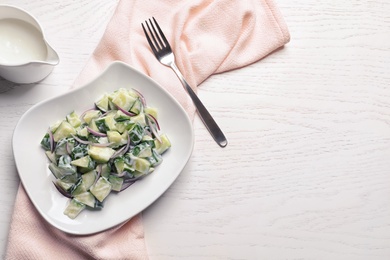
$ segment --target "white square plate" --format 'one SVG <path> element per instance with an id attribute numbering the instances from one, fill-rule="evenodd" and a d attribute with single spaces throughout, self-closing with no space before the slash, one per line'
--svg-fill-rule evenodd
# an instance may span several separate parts
<path id="1" fill-rule="evenodd" d="M 131 218 L 146 208 L 164 193 L 181 173 L 192 153 L 194 138 L 192 124 L 187 114 L 180 105 L 168 92 L 147 76 L 121 62 L 114 62 L 98 77 L 88 84 L 65 94 L 37 104 L 27 111 L 20 119 L 14 131 L 12 143 L 16 166 L 22 183 L 33 204 L 46 221 L 57 228 L 67 233 L 83 235 L 99 232 L 117 225 Z M 163 163 L 157 167 L 153 173 L 143 179 L 138 181 L 123 192 L 110 194 L 105 201 L 103 209 L 95 211 L 89 210 L 84 210 L 73 220 L 67 217 L 63 212 L 69 200 L 57 191 L 52 182 L 55 178 L 48 168 L 48 160 L 40 143 L 48 128 L 53 123 L 62 119 L 73 110 L 80 114 L 93 106 L 95 101 L 105 93 L 109 93 L 121 87 L 137 89 L 145 96 L 148 106 L 157 108 L 159 112 L 159 122 L 162 132 L 167 134 L 173 146 L 163 155 Z"/>

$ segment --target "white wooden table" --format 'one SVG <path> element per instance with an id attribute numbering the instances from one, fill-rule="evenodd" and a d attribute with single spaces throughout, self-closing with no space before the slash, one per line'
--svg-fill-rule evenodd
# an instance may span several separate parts
<path id="1" fill-rule="evenodd" d="M 197 116 L 194 121 L 195 143 L 193 154 L 186 168 L 167 192 L 143 213 L 146 232 L 146 241 L 151 259 L 373 259 L 390 259 L 390 2 L 386 0 L 361 1 L 357 0 L 338 1 L 276 0 L 288 24 L 292 38 L 287 46 L 259 62 L 248 67 L 212 77 L 199 87 L 199 95 L 226 133 L 230 144 L 223 150 L 214 143 Z M 0 79 L 0 253 L 4 256 L 11 214 L 19 181 L 12 155 L 11 139 L 14 127 L 22 114 L 37 102 L 64 93 L 79 73 L 97 44 L 116 6 L 117 0 L 74 1 L 70 0 L 0 0 L 0 4 L 12 4 L 26 9 L 38 18 L 50 43 L 59 53 L 61 61 L 50 76 L 38 84 L 20 86 Z"/>

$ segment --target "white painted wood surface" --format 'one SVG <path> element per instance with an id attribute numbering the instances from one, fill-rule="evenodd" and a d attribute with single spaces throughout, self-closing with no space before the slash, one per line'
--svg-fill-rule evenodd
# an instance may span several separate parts
<path id="1" fill-rule="evenodd" d="M 390 7 L 389 0 L 352 0 L 342 1 L 276 0 L 288 24 L 292 39 L 287 46 L 259 62 L 245 68 L 214 76 L 199 86 L 199 95 L 226 133 L 230 144 L 222 150 L 214 143 L 197 117 L 194 122 L 196 141 L 192 158 L 178 179 L 162 197 L 144 212 L 147 245 L 151 259 L 365 259 L 390 260 Z M 0 4 L 10 4 L 20 6 L 38 17 L 49 41 L 59 53 L 62 62 L 47 79 L 38 84 L 21 86 L 0 80 L 0 225 L 0 252 L 3 257 L 17 187 L 19 183 L 12 154 L 11 139 L 13 130 L 20 116 L 35 103 L 66 91 L 80 71 L 98 42 L 118 1 L 96 0 L 92 1 L 52 0 L 0 0 Z"/>

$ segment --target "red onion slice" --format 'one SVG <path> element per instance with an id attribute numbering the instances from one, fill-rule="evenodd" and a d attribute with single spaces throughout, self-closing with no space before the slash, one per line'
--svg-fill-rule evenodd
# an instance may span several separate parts
<path id="1" fill-rule="evenodd" d="M 87 141 L 80 138 L 74 135 L 71 136 L 78 142 L 82 144 L 86 144 L 87 145 L 91 143 L 90 141 Z"/>
<path id="2" fill-rule="evenodd" d="M 147 117 L 153 121 L 157 127 L 158 130 L 160 130 L 160 126 L 156 118 L 152 115 L 148 113 L 147 114 L 146 113 Z"/>
<path id="3" fill-rule="evenodd" d="M 102 170 L 102 166 L 100 163 L 96 169 L 97 169 L 97 175 L 95 180 L 92 186 L 96 184 L 101 175 Z"/>
<path id="4" fill-rule="evenodd" d="M 128 135 L 127 143 L 126 146 L 124 146 L 115 152 L 111 157 L 111 159 L 113 159 L 126 153 L 128 150 L 130 146 L 130 136 Z"/>
<path id="5" fill-rule="evenodd" d="M 130 182 L 125 182 L 123 183 L 121 188 L 119 192 L 123 191 L 129 187 L 136 182 L 134 181 Z"/>
<path id="6" fill-rule="evenodd" d="M 68 154 L 69 155 L 70 155 L 72 151 L 71 152 L 71 148 L 68 142 L 66 144 L 66 150 Z"/>
<path id="7" fill-rule="evenodd" d="M 138 95 L 140 99 L 142 104 L 143 104 L 144 107 L 146 107 L 146 100 L 142 93 L 137 90 L 133 88 L 131 89 L 136 92 Z"/>
<path id="8" fill-rule="evenodd" d="M 68 198 L 72 198 L 71 194 L 65 191 L 60 187 L 59 188 L 58 184 L 53 181 L 53 183 L 57 190 L 64 196 Z"/>
<path id="9" fill-rule="evenodd" d="M 117 109 L 124 113 L 125 114 L 129 116 L 136 116 L 136 114 L 131 112 L 127 111 L 119 106 L 116 105 Z"/>
<path id="10" fill-rule="evenodd" d="M 106 137 L 107 135 L 103 133 L 96 131 L 87 126 L 86 129 L 87 127 L 88 132 L 89 132 L 94 135 L 100 137 Z"/>
<path id="11" fill-rule="evenodd" d="M 149 114 L 146 114 L 148 120 L 148 124 L 153 134 L 160 143 L 162 142 L 157 130 L 157 129 L 161 129 L 159 127 L 159 125 L 157 121 L 156 118 Z"/>

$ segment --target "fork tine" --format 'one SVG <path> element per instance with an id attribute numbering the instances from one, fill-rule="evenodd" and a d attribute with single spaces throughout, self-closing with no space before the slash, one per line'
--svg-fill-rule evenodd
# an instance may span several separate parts
<path id="1" fill-rule="evenodd" d="M 160 38 L 159 39 L 162 46 L 166 45 L 164 46 L 170 50 L 170 45 L 161 29 L 159 25 L 153 16 L 152 18 L 158 30 L 159 34 L 163 40 L 164 44 L 162 44 Z M 153 28 L 157 36 L 157 33 L 154 27 Z"/>
<path id="2" fill-rule="evenodd" d="M 154 44 L 149 36 L 149 35 L 146 30 L 144 26 L 145 25 L 141 23 L 144 33 L 151 48 L 155 56 L 156 54 L 157 56 L 157 50 Z M 150 29 L 146 20 L 145 22 L 148 27 L 148 28 L 150 32 Z"/>
<path id="3" fill-rule="evenodd" d="M 147 25 L 149 32 L 151 35 L 155 44 L 158 48 L 160 50 L 164 48 L 164 46 L 163 42 L 162 42 L 160 37 L 155 28 L 155 27 L 152 22 L 150 18 L 149 20 L 149 25 L 147 22 Z M 151 29 L 149 26 L 150 23 Z"/>
<path id="4" fill-rule="evenodd" d="M 156 32 L 152 23 L 151 19 L 149 19 L 149 23 L 146 22 L 147 27 L 154 43 L 154 47 L 155 46 L 157 50 L 161 50 L 164 47 L 163 44 L 162 44 L 158 34 Z M 158 41 L 156 39 L 157 37 Z M 149 25 L 150 23 L 150 27 Z"/>

